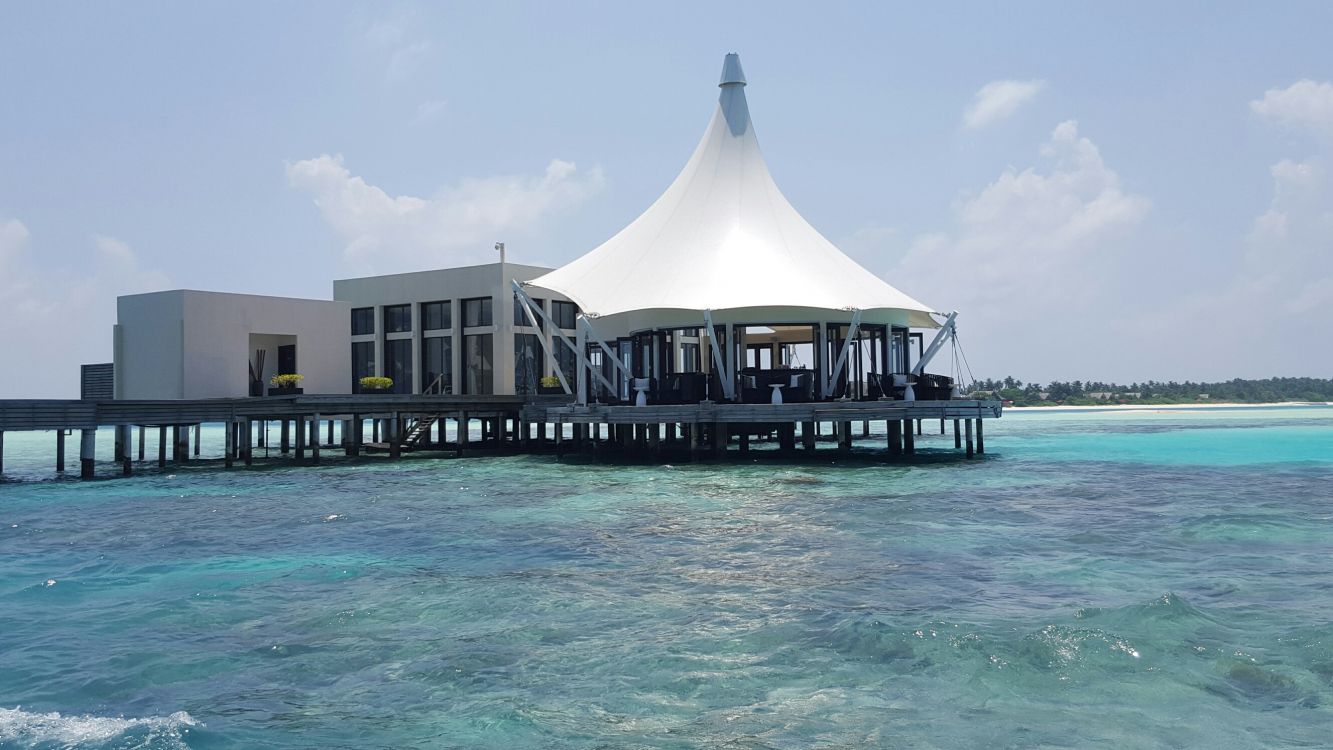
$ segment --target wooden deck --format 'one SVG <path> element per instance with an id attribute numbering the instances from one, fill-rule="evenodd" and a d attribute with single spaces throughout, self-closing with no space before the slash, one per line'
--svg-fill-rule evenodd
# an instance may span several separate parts
<path id="1" fill-rule="evenodd" d="M 18 431 L 72 429 L 94 429 L 100 426 L 133 425 L 172 425 L 231 422 L 247 419 L 290 419 L 317 414 L 326 419 L 360 414 L 368 417 L 396 413 L 409 414 L 466 412 L 474 418 L 516 414 L 527 401 L 522 396 L 444 396 L 359 394 L 355 395 L 309 395 L 183 400 L 125 400 L 103 401 L 55 400 L 0 400 L 0 431 Z"/>

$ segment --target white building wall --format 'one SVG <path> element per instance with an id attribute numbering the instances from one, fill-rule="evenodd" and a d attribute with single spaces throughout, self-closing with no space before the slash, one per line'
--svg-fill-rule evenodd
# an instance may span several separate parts
<path id="1" fill-rule="evenodd" d="M 180 290 L 118 297 L 117 398 L 129 399 L 196 398 L 240 397 L 249 395 L 249 364 L 254 357 L 253 347 L 295 342 L 298 373 L 304 376 L 301 386 L 306 393 L 346 394 L 351 390 L 350 349 L 347 336 L 350 305 L 343 302 Z M 264 381 L 277 372 L 277 353 L 273 350 L 266 358 Z"/>
<path id="2" fill-rule="evenodd" d="M 119 399 L 184 399 L 183 318 L 183 295 L 179 292 L 159 292 L 118 297 L 114 347 L 115 397 Z"/>

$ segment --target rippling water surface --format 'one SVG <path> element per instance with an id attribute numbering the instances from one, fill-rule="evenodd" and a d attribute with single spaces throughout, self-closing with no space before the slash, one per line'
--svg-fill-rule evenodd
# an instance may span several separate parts
<path id="1" fill-rule="evenodd" d="M 507 748 L 1106 747 L 1325 747 L 1333 732 L 1333 408 L 1128 414 L 1008 414 L 988 426 L 985 460 L 954 459 L 951 437 L 927 436 L 916 461 L 890 464 L 870 455 L 883 438 L 861 441 L 852 460 L 821 452 L 819 462 L 656 466 L 574 465 L 527 457 L 365 463 L 242 471 L 191 468 L 98 482 L 49 481 L 49 435 L 6 436 L 6 482 L 0 484 L 0 748 L 420 747 Z"/>

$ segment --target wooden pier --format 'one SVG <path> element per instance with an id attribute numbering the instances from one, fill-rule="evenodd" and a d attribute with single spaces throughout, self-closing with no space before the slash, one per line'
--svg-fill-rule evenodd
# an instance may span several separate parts
<path id="1" fill-rule="evenodd" d="M 804 450 L 813 451 L 819 441 L 835 440 L 840 450 L 850 450 L 856 426 L 868 437 L 870 422 L 886 422 L 886 452 L 892 456 L 913 454 L 925 424 L 937 424 L 942 435 L 951 424 L 955 446 L 969 457 L 984 452 L 983 421 L 1002 415 L 999 401 L 836 401 L 779 404 L 711 403 L 639 406 L 575 405 L 566 397 L 394 395 L 361 394 L 152 401 L 0 400 L 0 477 L 4 470 L 4 433 L 24 431 L 55 431 L 55 471 L 65 472 L 67 436 L 77 436 L 79 476 L 90 479 L 97 475 L 96 444 L 98 428 L 115 427 L 113 462 L 122 476 L 146 461 L 147 432 L 156 432 L 156 466 L 199 459 L 200 424 L 223 424 L 225 431 L 223 466 L 253 465 L 256 448 L 298 461 L 319 462 L 322 450 L 339 450 L 349 457 L 377 451 L 394 459 L 411 450 L 448 451 L 458 456 L 477 446 L 513 452 L 639 456 L 725 457 L 734 442 L 742 455 L 749 451 L 752 442 L 774 442 L 780 455 L 794 455 L 798 438 Z M 269 424 L 278 425 L 280 438 L 275 446 L 267 438 Z M 471 439 L 473 423 L 481 424 L 480 441 Z"/>
<path id="2" fill-rule="evenodd" d="M 916 438 L 923 433 L 925 423 L 938 423 L 941 435 L 952 424 L 955 448 L 964 449 L 967 457 L 984 452 L 983 420 L 1002 416 L 1000 401 L 957 400 L 943 401 L 837 401 L 775 404 L 715 403 L 633 406 L 527 404 L 520 414 L 525 422 L 554 425 L 557 455 L 570 451 L 597 450 L 604 442 L 599 428 L 606 426 L 605 443 L 621 446 L 625 451 L 654 455 L 669 451 L 696 458 L 704 452 L 723 458 L 734 439 L 741 454 L 749 452 L 751 439 L 761 438 L 775 441 L 782 455 L 795 455 L 798 428 L 803 450 L 813 451 L 821 437 L 833 437 L 842 451 L 850 450 L 857 424 L 863 437 L 868 436 L 870 422 L 886 422 L 886 449 L 889 455 L 914 455 Z M 560 445 L 564 424 L 574 425 L 573 446 Z M 832 426 L 828 435 L 821 434 L 823 424 Z"/>

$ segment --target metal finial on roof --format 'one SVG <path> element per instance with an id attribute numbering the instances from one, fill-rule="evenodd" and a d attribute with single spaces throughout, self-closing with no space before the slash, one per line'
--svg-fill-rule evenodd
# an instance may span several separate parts
<path id="1" fill-rule="evenodd" d="M 746 85 L 746 81 L 739 58 L 738 53 L 730 53 L 725 56 L 723 69 L 719 86 L 725 86 L 729 84 L 738 84 L 742 86 Z"/>

